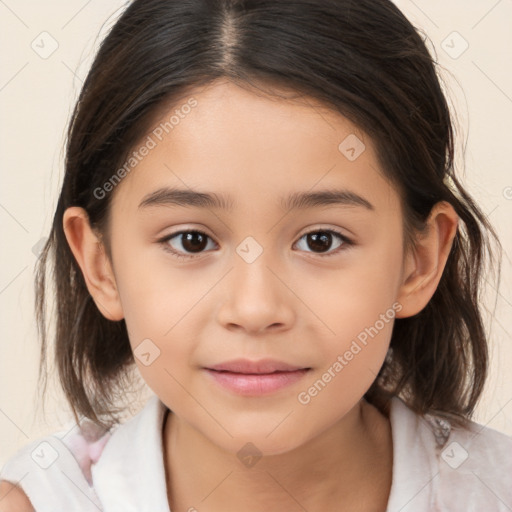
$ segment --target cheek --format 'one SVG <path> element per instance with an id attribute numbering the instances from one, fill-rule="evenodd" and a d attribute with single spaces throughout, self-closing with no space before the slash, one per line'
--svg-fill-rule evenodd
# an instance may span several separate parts
<path id="1" fill-rule="evenodd" d="M 342 260 L 338 268 L 315 275 L 304 273 L 300 279 L 296 279 L 296 293 L 302 297 L 306 297 L 308 306 L 326 327 L 326 335 L 336 337 L 344 343 L 355 337 L 365 328 L 374 325 L 386 311 L 393 319 L 395 311 L 392 307 L 397 297 L 401 272 L 402 253 L 400 243 L 390 243 L 380 239 L 370 247 L 356 247 L 352 253 Z"/>
<path id="2" fill-rule="evenodd" d="M 178 269 L 167 261 L 163 249 L 143 247 L 140 242 L 131 242 L 127 236 L 118 246 L 118 256 L 115 262 L 117 285 L 124 315 L 128 330 L 134 344 L 144 338 L 162 338 L 167 335 L 186 313 L 188 306 L 194 299 L 194 290 L 197 286 L 191 286 L 190 277 L 188 273 Z"/>
<path id="3" fill-rule="evenodd" d="M 374 381 L 383 362 L 387 351 L 387 344 L 375 338 L 365 345 L 356 340 L 346 345 L 340 350 L 332 353 L 326 365 L 312 376 L 296 396 L 299 410 L 307 418 L 321 418 L 324 424 L 334 423 L 351 410 L 368 390 Z"/>
<path id="4" fill-rule="evenodd" d="M 186 362 L 190 361 L 199 337 L 192 331 L 199 326 L 199 322 L 189 323 L 197 312 L 195 307 L 206 290 L 206 284 L 202 285 L 200 280 L 192 286 L 189 273 L 172 267 L 166 260 L 165 255 L 152 250 L 140 249 L 126 237 L 117 247 L 117 254 L 122 256 L 116 258 L 115 263 L 117 284 L 131 346 L 137 366 L 143 379 L 157 395 L 170 397 L 177 403 L 184 399 L 183 391 L 178 383 L 186 381 L 188 371 Z"/>
<path id="5" fill-rule="evenodd" d="M 303 280 L 303 295 L 307 290 L 308 304 L 325 327 L 318 351 L 322 353 L 322 366 L 315 375 L 316 381 L 312 383 L 311 394 L 305 389 L 304 401 L 319 407 L 328 407 L 331 400 L 342 408 L 365 393 L 375 379 L 384 361 L 388 350 L 395 318 L 402 306 L 396 301 L 402 258 L 401 238 L 395 232 L 376 238 L 371 247 L 355 249 L 353 257 L 345 259 L 343 264 L 324 281 L 314 283 L 314 279 Z"/>
<path id="6" fill-rule="evenodd" d="M 190 369 L 187 365 L 195 348 L 198 336 L 186 329 L 187 302 L 181 293 L 159 281 L 145 281 L 141 280 L 124 289 L 123 305 L 127 330 L 135 361 L 141 376 L 148 386 L 160 397 L 166 397 L 168 403 L 172 403 L 174 407 L 187 402 L 187 396 L 180 384 L 187 386 Z"/>
<path id="7" fill-rule="evenodd" d="M 344 299 L 338 303 L 339 307 L 333 308 L 330 318 L 326 313 L 325 318 L 333 332 L 326 334 L 320 338 L 318 352 L 322 354 L 322 363 L 306 383 L 297 397 L 298 403 L 313 416 L 327 415 L 333 421 L 348 412 L 367 391 L 375 380 L 384 362 L 389 346 L 396 314 L 401 308 L 400 304 L 388 300 L 390 294 L 384 293 L 379 297 L 375 295 L 366 297 L 358 288 L 348 300 Z"/>

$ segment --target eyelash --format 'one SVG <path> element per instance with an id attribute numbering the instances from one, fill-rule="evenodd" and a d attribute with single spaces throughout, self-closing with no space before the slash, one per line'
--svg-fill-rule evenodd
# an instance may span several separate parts
<path id="1" fill-rule="evenodd" d="M 203 253 L 199 253 L 188 255 L 186 255 L 171 248 L 168 243 L 171 239 L 179 235 L 190 233 L 197 233 L 211 239 L 211 237 L 202 231 L 194 229 L 182 230 L 171 234 L 157 241 L 163 246 L 163 249 L 179 259 L 191 259 Z M 336 248 L 334 251 L 323 254 L 311 252 L 323 258 L 335 255 L 345 250 L 354 245 L 354 242 L 338 231 L 333 229 L 317 229 L 305 233 L 298 239 L 300 240 L 310 234 L 317 233 L 329 233 L 335 235 L 340 238 L 343 243 L 340 247 Z"/>

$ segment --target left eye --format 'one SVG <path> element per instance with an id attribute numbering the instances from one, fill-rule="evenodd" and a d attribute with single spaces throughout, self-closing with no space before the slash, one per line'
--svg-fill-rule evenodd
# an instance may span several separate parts
<path id="1" fill-rule="evenodd" d="M 314 249 L 314 252 L 318 254 L 327 252 L 332 248 L 333 241 L 332 243 L 333 236 L 341 241 L 335 248 L 335 250 L 328 252 L 327 256 L 329 256 L 338 252 L 344 249 L 338 249 L 341 247 L 353 245 L 352 241 L 337 231 L 331 230 L 315 230 L 317 231 L 312 231 L 305 234 L 299 239 L 298 243 L 304 240 L 306 245 Z"/>

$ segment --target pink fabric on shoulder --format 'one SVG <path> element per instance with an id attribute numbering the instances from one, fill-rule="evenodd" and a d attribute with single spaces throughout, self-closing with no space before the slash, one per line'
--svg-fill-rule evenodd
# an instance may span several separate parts
<path id="1" fill-rule="evenodd" d="M 110 439 L 112 432 L 101 428 L 89 419 L 84 419 L 81 424 L 77 432 L 71 433 L 62 438 L 62 442 L 68 447 L 77 461 L 88 483 L 92 486 L 91 465 L 96 463 L 99 459 L 106 443 Z"/>

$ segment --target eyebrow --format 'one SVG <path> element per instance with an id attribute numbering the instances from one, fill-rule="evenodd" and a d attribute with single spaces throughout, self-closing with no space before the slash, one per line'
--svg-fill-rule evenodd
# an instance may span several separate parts
<path id="1" fill-rule="evenodd" d="M 164 187 L 147 194 L 140 203 L 138 208 L 143 209 L 158 206 L 169 206 L 174 205 L 186 207 L 192 207 L 212 209 L 222 209 L 230 212 L 235 204 L 232 197 L 213 193 L 201 192 L 190 189 L 181 189 Z M 291 210 L 333 205 L 346 206 L 359 206 L 374 211 L 375 207 L 366 199 L 348 189 L 329 189 L 313 192 L 294 192 L 286 198 L 280 198 L 280 205 L 286 210 Z"/>

